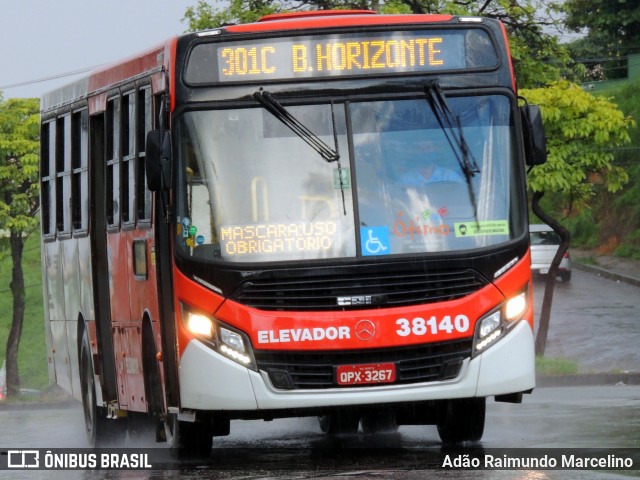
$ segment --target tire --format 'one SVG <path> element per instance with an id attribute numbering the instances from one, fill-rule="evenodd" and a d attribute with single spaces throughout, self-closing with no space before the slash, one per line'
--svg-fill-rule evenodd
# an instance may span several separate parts
<path id="1" fill-rule="evenodd" d="M 185 422 L 179 421 L 176 414 L 168 413 L 165 423 L 165 436 L 168 447 L 173 450 L 176 455 L 181 458 L 205 458 L 211 455 L 211 451 L 213 446 L 213 433 L 209 424 L 198 422 Z"/>
<path id="2" fill-rule="evenodd" d="M 396 433 L 398 429 L 394 410 L 385 410 L 377 412 L 364 414 L 361 418 L 361 424 L 362 430 L 365 435 L 372 435 L 380 433 Z"/>
<path id="3" fill-rule="evenodd" d="M 338 412 L 318 417 L 320 427 L 323 432 L 330 436 L 357 435 L 360 422 L 360 417 L 352 412 L 342 412 Z"/>
<path id="4" fill-rule="evenodd" d="M 81 389 L 83 411 L 85 423 L 85 429 L 88 442 L 91 447 L 99 447 L 117 445 L 123 441 L 126 435 L 127 430 L 126 419 L 111 420 L 106 417 L 107 413 L 105 407 L 99 407 L 96 402 L 94 370 L 92 362 L 92 355 L 87 334 L 85 330 L 81 346 L 79 358 L 79 366 Z"/>
<path id="5" fill-rule="evenodd" d="M 562 272 L 561 271 L 560 276 L 563 282 L 568 283 L 566 282 L 570 282 L 572 274 L 571 271 L 565 271 L 567 272 Z"/>
<path id="6" fill-rule="evenodd" d="M 156 357 L 155 343 L 152 329 L 149 323 L 143 325 L 142 338 L 143 362 L 145 391 L 148 407 L 148 413 L 155 416 L 160 417 L 164 409 L 164 401 L 160 371 L 160 366 Z"/>
<path id="7" fill-rule="evenodd" d="M 466 442 L 476 442 L 481 439 L 484 431 L 486 407 L 486 398 L 468 398 L 466 399 L 457 399 L 449 400 L 440 405 L 438 413 L 437 427 L 440 438 L 444 444 L 458 444 Z"/>

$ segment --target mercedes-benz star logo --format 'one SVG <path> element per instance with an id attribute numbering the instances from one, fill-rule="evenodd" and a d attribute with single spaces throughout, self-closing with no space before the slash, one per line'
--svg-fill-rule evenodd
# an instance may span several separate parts
<path id="1" fill-rule="evenodd" d="M 360 320 L 355 327 L 355 333 L 358 339 L 365 341 L 372 339 L 375 335 L 376 330 L 373 322 L 369 320 Z"/>

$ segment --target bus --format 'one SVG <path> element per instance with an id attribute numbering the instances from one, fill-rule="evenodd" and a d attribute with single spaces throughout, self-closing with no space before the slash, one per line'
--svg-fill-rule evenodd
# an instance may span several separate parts
<path id="1" fill-rule="evenodd" d="M 82 402 L 88 440 L 99 446 L 145 417 L 156 425 L 156 439 L 184 452 L 210 453 L 214 437 L 228 435 L 232 420 L 313 416 L 327 435 L 373 433 L 403 425 L 436 425 L 443 444 L 479 441 L 484 431 L 486 398 L 517 403 L 535 387 L 532 294 L 526 187 L 526 168 L 546 160 L 540 110 L 519 100 L 504 26 L 493 19 L 444 15 L 384 15 L 369 11 L 317 11 L 270 15 L 253 24 L 232 25 L 179 36 L 44 95 L 41 110 L 41 188 L 43 277 L 49 373 L 53 381 Z"/>

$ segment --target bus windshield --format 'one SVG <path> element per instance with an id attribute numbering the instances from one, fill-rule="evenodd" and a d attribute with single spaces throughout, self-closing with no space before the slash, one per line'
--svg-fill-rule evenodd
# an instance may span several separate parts
<path id="1" fill-rule="evenodd" d="M 176 244 L 181 255 L 232 262 L 268 262 L 452 252 L 497 245 L 522 234 L 525 223 L 521 213 L 523 202 L 515 170 L 512 107 L 509 98 L 501 95 L 446 97 L 479 172 L 472 176 L 466 175 L 432 108 L 424 98 L 381 99 L 286 106 L 287 111 L 327 145 L 336 146 L 343 166 L 328 162 L 270 112 L 261 107 L 189 111 L 180 116 L 177 129 L 179 153 Z"/>

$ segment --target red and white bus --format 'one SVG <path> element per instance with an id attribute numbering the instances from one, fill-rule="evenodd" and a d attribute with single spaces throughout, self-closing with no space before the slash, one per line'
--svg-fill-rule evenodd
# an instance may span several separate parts
<path id="1" fill-rule="evenodd" d="M 259 22 L 182 35 L 144 53 L 102 69 L 42 97 L 41 172 L 44 292 L 50 375 L 62 387 L 82 401 L 90 443 L 99 444 L 113 431 L 124 431 L 130 418 L 145 414 L 159 421 L 157 437 L 185 450 L 211 451 L 212 437 L 229 434 L 231 420 L 318 416 L 326 433 L 373 432 L 406 424 L 436 424 L 444 443 L 479 440 L 483 434 L 486 397 L 515 403 L 534 388 L 533 318 L 525 177 L 527 166 L 544 161 L 544 140 L 536 107 L 520 107 L 504 26 L 490 19 L 444 15 L 381 15 L 366 11 L 321 11 L 267 16 Z"/>

